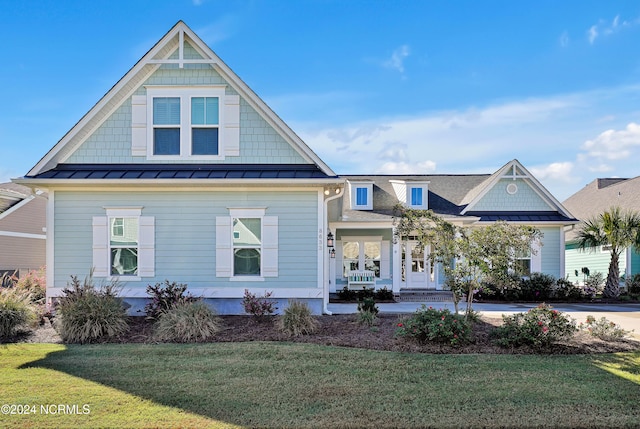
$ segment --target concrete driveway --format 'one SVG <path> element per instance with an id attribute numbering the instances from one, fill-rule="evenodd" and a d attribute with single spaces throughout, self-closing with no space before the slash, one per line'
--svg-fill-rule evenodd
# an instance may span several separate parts
<path id="1" fill-rule="evenodd" d="M 565 304 L 561 303 L 555 304 L 550 305 L 561 312 L 566 313 L 576 320 L 578 324 L 586 321 L 587 316 L 591 315 L 598 319 L 605 317 L 609 320 L 632 332 L 633 337 L 640 340 L 640 304 L 605 304 L 585 303 Z M 519 312 L 524 312 L 538 305 L 534 303 L 496 304 L 473 303 L 474 310 L 490 317 L 500 317 L 504 314 L 508 315 Z M 400 302 L 398 303 L 381 303 L 377 304 L 381 313 L 413 313 L 424 304 L 439 309 L 448 309 L 453 312 L 454 307 L 452 302 Z M 328 304 L 328 310 L 335 314 L 350 314 L 357 313 L 357 304 L 335 304 Z M 460 309 L 464 310 L 466 304 L 461 302 Z"/>

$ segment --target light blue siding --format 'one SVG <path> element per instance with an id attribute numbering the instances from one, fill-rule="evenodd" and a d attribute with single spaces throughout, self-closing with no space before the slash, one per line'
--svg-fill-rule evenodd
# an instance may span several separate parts
<path id="1" fill-rule="evenodd" d="M 304 164 L 309 163 L 278 134 L 242 97 L 240 103 L 240 156 L 227 156 L 223 161 L 206 161 L 213 163 L 300 163 Z M 167 161 L 148 160 L 144 157 L 131 157 L 131 100 L 127 99 L 68 159 L 66 163 L 163 163 Z M 136 95 L 146 95 L 145 85 L 229 85 L 210 65 L 187 64 L 184 69 L 179 69 L 177 65 L 163 65 L 142 85 L 136 91 Z M 190 47 L 185 52 L 185 59 L 199 55 Z M 226 91 L 227 95 L 238 94 L 228 86 Z M 193 161 L 179 160 L 173 163 L 188 163 Z"/>
<path id="2" fill-rule="evenodd" d="M 585 251 L 579 250 L 575 244 L 570 244 L 566 246 L 565 259 L 566 273 L 570 281 L 582 283 L 584 279 L 581 271 L 582 267 L 587 267 L 592 275 L 599 271 L 606 278 L 610 261 L 610 254 L 608 251 L 602 252 L 600 248 L 592 248 Z M 626 263 L 626 251 L 620 255 L 620 275 L 624 274 Z M 574 274 L 577 269 L 578 275 Z"/>
<path id="3" fill-rule="evenodd" d="M 561 275 L 561 252 L 563 252 L 563 248 L 561 246 L 561 236 L 564 232 L 562 227 L 549 227 L 545 228 L 539 228 L 544 235 L 543 238 L 543 245 L 540 250 L 541 262 L 541 271 L 544 273 L 549 274 L 558 279 Z"/>
<path id="4" fill-rule="evenodd" d="M 69 192 L 57 191 L 55 195 L 55 287 L 64 287 L 71 275 L 86 276 L 92 266 L 92 216 L 105 216 L 104 206 L 143 206 L 142 215 L 155 217 L 155 278 L 145 278 L 140 282 L 125 282 L 122 286 L 145 288 L 147 284 L 153 284 L 167 279 L 187 283 L 190 287 L 271 288 L 318 288 L 318 216 L 319 210 L 317 196 L 315 192 L 192 192 Z M 256 283 L 231 282 L 224 278 L 217 278 L 215 268 L 215 216 L 229 216 L 228 207 L 267 207 L 265 215 L 278 217 L 279 233 L 279 257 L 278 278 L 266 278 L 264 282 Z"/>
<path id="5" fill-rule="evenodd" d="M 525 181 L 521 179 L 514 180 L 510 179 L 502 179 L 486 194 L 482 198 L 471 210 L 474 211 L 555 211 L 555 208 L 550 207 L 530 185 Z M 518 191 L 514 194 L 507 193 L 507 185 L 514 183 L 518 186 Z"/>
<path id="6" fill-rule="evenodd" d="M 635 274 L 640 273 L 640 254 L 636 251 L 632 251 L 631 254 L 631 275 Z"/>

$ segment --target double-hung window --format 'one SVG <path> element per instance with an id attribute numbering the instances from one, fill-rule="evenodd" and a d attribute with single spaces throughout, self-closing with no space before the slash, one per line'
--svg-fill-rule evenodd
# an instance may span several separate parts
<path id="1" fill-rule="evenodd" d="M 142 207 L 105 207 L 106 214 L 99 216 L 94 216 L 92 220 L 93 238 L 92 249 L 94 277 L 121 278 L 127 281 L 140 281 L 142 277 L 153 277 L 155 273 L 155 220 L 153 216 L 142 216 Z"/>
<path id="2" fill-rule="evenodd" d="M 191 155 L 218 155 L 219 151 L 219 97 L 191 97 Z"/>
<path id="3" fill-rule="evenodd" d="M 180 127 L 181 123 L 180 104 L 180 97 L 153 97 L 153 155 L 180 155 L 181 148 L 180 139 Z"/>
<path id="4" fill-rule="evenodd" d="M 266 215 L 266 208 L 229 208 L 229 216 L 216 216 L 216 277 L 226 277 L 234 281 L 260 281 L 267 277 L 278 277 L 278 217 Z"/>
<path id="5" fill-rule="evenodd" d="M 137 276 L 138 272 L 139 225 L 138 224 L 138 218 L 128 217 L 109 217 L 110 229 L 109 251 L 110 257 L 110 274 L 120 276 Z"/>
<path id="6" fill-rule="evenodd" d="M 261 262 L 262 232 L 261 218 L 233 218 L 233 260 L 234 276 L 248 275 L 249 276 L 261 276 Z"/>
<path id="7" fill-rule="evenodd" d="M 527 277 L 531 275 L 531 250 L 524 252 L 519 252 L 515 255 L 514 268 L 515 273 L 518 275 Z"/>

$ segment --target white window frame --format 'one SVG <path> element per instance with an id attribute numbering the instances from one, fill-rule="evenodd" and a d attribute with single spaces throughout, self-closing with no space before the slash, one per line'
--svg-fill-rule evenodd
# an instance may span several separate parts
<path id="1" fill-rule="evenodd" d="M 428 209 L 428 182 L 411 182 L 407 184 L 407 201 L 406 203 L 408 207 L 416 209 Z M 413 189 L 421 189 L 422 193 L 422 204 L 413 204 L 412 197 L 412 193 Z"/>
<path id="2" fill-rule="evenodd" d="M 142 216 L 142 206 L 138 207 L 104 207 L 106 215 L 93 217 L 92 225 L 93 229 L 93 259 L 94 277 L 103 277 L 109 280 L 136 281 L 142 281 L 142 277 L 155 277 L 155 218 L 151 216 Z M 137 275 L 111 275 L 111 251 L 110 236 L 112 232 L 110 220 L 115 218 L 135 218 L 138 222 L 138 236 L 137 240 L 138 256 L 138 264 Z"/>
<path id="3" fill-rule="evenodd" d="M 351 205 L 352 209 L 357 210 L 373 210 L 373 182 L 350 182 Z M 365 188 L 367 192 L 367 200 L 365 204 L 357 204 L 357 188 Z"/>
<path id="4" fill-rule="evenodd" d="M 146 128 L 147 158 L 151 160 L 224 160 L 225 148 L 223 125 L 225 121 L 225 86 L 191 87 L 177 87 L 147 86 L 147 100 L 146 104 L 148 123 Z M 153 100 L 153 98 L 174 97 L 180 99 L 180 154 L 158 155 L 154 154 Z M 218 98 L 218 123 L 215 127 L 210 125 L 204 126 L 200 125 L 192 126 L 191 121 L 191 98 L 198 97 Z M 218 128 L 218 155 L 192 155 L 192 128 Z"/>
<path id="5" fill-rule="evenodd" d="M 229 208 L 229 216 L 220 216 L 216 218 L 216 277 L 228 277 L 230 281 L 242 281 L 249 282 L 264 281 L 268 277 L 278 277 L 278 216 L 266 216 L 266 208 Z M 261 220 L 261 242 L 258 248 L 260 252 L 260 275 L 235 275 L 234 258 L 234 245 L 233 220 L 241 218 L 252 218 Z"/>
<path id="6" fill-rule="evenodd" d="M 132 216 L 121 216 L 117 215 L 115 216 L 108 216 L 108 223 L 110 227 L 110 234 L 108 246 L 109 260 L 109 272 L 112 277 L 133 278 L 138 278 L 140 247 L 140 215 Z M 113 262 L 111 258 L 112 251 L 115 249 L 131 249 L 136 248 L 136 274 L 113 274 Z M 136 228 L 135 245 L 115 245 L 111 243 L 111 237 L 126 237 L 126 220 L 135 220 L 136 224 Z M 123 233 L 119 235 L 113 233 L 116 226 L 114 220 L 123 219 L 122 227 Z"/>

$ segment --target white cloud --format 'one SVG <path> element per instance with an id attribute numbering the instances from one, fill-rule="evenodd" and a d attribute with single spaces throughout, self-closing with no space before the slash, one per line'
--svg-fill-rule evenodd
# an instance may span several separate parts
<path id="1" fill-rule="evenodd" d="M 376 174 L 429 174 L 435 172 L 436 168 L 435 162 L 431 161 L 423 161 L 415 163 L 399 162 L 385 162 L 376 170 Z"/>
<path id="2" fill-rule="evenodd" d="M 403 45 L 398 48 L 392 53 L 391 58 L 384 62 L 385 67 L 399 71 L 400 73 L 404 73 L 404 61 L 410 54 L 410 49 L 408 45 Z"/>
<path id="3" fill-rule="evenodd" d="M 559 42 L 560 46 L 564 48 L 567 47 L 568 47 L 570 41 L 569 36 L 567 31 L 565 31 L 560 35 Z"/>
<path id="4" fill-rule="evenodd" d="M 413 116 L 371 118 L 367 121 L 349 120 L 344 118 L 330 126 L 323 120 L 314 123 L 287 121 L 306 143 L 339 174 L 396 173 L 421 173 L 462 174 L 493 173 L 511 159 L 519 159 L 560 201 L 602 174 L 633 177 L 639 174 L 633 164 L 617 154 L 640 158 L 640 112 L 636 108 L 640 87 L 626 86 L 540 98 L 503 101 L 484 106 L 471 106 L 445 111 L 418 112 Z M 358 105 L 368 100 L 354 97 L 351 101 Z M 307 104 L 315 104 L 312 98 L 305 100 Z"/>
<path id="5" fill-rule="evenodd" d="M 640 19 L 630 20 L 632 21 L 624 20 L 620 21 L 620 16 L 616 15 L 612 21 L 599 20 L 597 24 L 591 26 L 587 32 L 587 36 L 590 44 L 594 44 L 597 38 L 601 36 L 609 36 L 618 32 L 622 29 L 630 27 L 635 25 L 640 24 Z"/>
<path id="6" fill-rule="evenodd" d="M 588 140 L 582 145 L 581 149 L 586 151 L 586 156 L 597 162 L 622 160 L 627 159 L 631 156 L 634 151 L 639 155 L 640 141 L 640 125 L 635 123 L 629 123 L 624 130 L 618 131 L 611 129 L 605 131 L 592 140 Z"/>
<path id="7" fill-rule="evenodd" d="M 574 164 L 571 162 L 554 162 L 550 164 L 541 166 L 534 166 L 529 169 L 536 178 L 540 180 L 560 180 L 566 182 L 572 182 L 574 179 L 573 170 Z"/>

